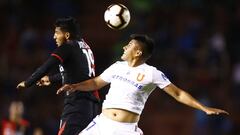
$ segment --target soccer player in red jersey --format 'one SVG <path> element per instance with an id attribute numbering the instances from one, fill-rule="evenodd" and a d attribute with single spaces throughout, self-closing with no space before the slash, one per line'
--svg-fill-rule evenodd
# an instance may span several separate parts
<path id="1" fill-rule="evenodd" d="M 28 79 L 18 84 L 17 88 L 21 89 L 29 87 L 36 83 L 40 86 L 45 85 L 49 85 L 57 81 L 62 81 L 62 84 L 70 84 L 80 82 L 91 78 L 95 76 L 95 69 L 93 53 L 89 46 L 83 39 L 79 37 L 79 32 L 77 22 L 75 18 L 69 17 L 64 18 L 56 19 L 54 38 L 56 42 L 57 47 L 51 55 L 44 64 L 39 67 Z M 99 112 L 99 96 L 97 91 L 89 92 L 82 92 L 79 91 L 71 93 L 67 92 L 65 94 L 63 111 L 61 116 L 60 127 L 58 135 L 74 135 L 84 129 Z M 58 64 L 60 73 L 53 76 L 47 76 L 47 74 L 52 67 L 56 67 Z"/>
<path id="2" fill-rule="evenodd" d="M 25 119 L 23 117 L 24 110 L 24 106 L 22 102 L 20 101 L 12 101 L 9 107 L 9 114 L 8 118 L 2 120 L 1 129 L 1 135 L 23 135 L 27 134 L 27 130 L 29 126 L 29 122 Z"/>

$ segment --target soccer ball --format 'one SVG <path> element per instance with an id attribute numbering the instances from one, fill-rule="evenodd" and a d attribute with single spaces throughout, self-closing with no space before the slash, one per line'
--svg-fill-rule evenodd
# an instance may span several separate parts
<path id="1" fill-rule="evenodd" d="M 104 14 L 104 19 L 107 25 L 108 26 L 113 29 L 119 30 L 124 28 L 129 24 L 130 20 L 130 13 L 127 7 L 121 4 L 113 4 L 109 6 L 106 10 Z"/>

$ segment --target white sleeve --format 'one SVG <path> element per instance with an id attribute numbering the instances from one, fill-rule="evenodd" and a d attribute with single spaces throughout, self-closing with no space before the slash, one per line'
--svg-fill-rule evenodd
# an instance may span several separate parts
<path id="1" fill-rule="evenodd" d="M 158 87 L 162 89 L 171 83 L 168 78 L 164 75 L 165 74 L 155 68 L 153 71 L 153 83 L 157 85 Z"/>
<path id="2" fill-rule="evenodd" d="M 101 79 L 102 79 L 106 82 L 110 83 L 112 78 L 112 74 L 116 71 L 114 71 L 114 66 L 115 68 L 116 63 L 113 64 L 109 67 L 100 75 Z"/>

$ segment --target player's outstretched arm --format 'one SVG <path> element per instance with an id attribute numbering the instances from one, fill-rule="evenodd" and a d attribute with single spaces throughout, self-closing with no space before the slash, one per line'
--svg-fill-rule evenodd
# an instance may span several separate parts
<path id="1" fill-rule="evenodd" d="M 230 114 L 224 110 L 210 107 L 208 107 L 202 104 L 190 95 L 190 94 L 183 90 L 177 87 L 173 84 L 171 84 L 167 86 L 164 89 L 164 91 L 173 97 L 178 101 L 184 104 L 197 109 L 204 111 L 207 115 L 216 114 L 216 115 L 221 114 L 228 114 L 226 115 Z"/>
<path id="2" fill-rule="evenodd" d="M 98 76 L 99 77 L 96 77 L 92 79 L 87 80 L 79 83 L 73 84 L 66 84 L 60 88 L 58 89 L 56 94 L 58 94 L 65 91 L 73 92 L 77 90 L 84 91 L 93 91 L 97 89 L 99 89 L 107 85 L 108 83 L 103 80 Z"/>

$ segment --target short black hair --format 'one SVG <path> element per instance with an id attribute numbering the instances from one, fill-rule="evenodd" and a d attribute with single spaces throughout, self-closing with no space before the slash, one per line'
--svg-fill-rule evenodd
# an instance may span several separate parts
<path id="1" fill-rule="evenodd" d="M 79 27 L 78 23 L 76 19 L 70 16 L 68 17 L 58 18 L 55 23 L 55 27 L 60 27 L 61 30 L 65 32 L 69 32 L 70 34 L 70 39 L 75 39 L 79 38 Z"/>
<path id="2" fill-rule="evenodd" d="M 155 44 L 153 39 L 146 35 L 142 34 L 132 34 L 131 33 L 130 38 L 136 40 L 141 43 L 140 45 L 142 49 L 143 56 L 144 58 L 148 58 L 151 57 L 152 54 L 154 49 Z"/>

